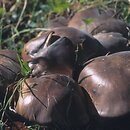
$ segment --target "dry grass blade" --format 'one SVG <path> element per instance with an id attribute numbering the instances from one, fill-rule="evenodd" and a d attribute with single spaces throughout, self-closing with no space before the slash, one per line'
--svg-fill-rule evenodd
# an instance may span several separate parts
<path id="1" fill-rule="evenodd" d="M 54 33 L 55 32 L 51 31 L 48 36 L 46 40 L 43 48 L 46 48 L 48 45 L 51 38 Z"/>

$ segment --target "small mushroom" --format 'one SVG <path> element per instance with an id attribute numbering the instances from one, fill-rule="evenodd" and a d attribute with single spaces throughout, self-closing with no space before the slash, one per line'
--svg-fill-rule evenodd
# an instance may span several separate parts
<path id="1" fill-rule="evenodd" d="M 123 34 L 112 32 L 107 33 L 103 32 L 105 33 L 101 32 L 103 33 L 99 33 L 93 36 L 107 49 L 107 50 L 109 53 L 113 53 L 121 51 L 126 51 L 130 50 L 130 45 L 129 47 L 128 39 L 126 39 L 126 38 L 121 35 Z"/>
<path id="2" fill-rule="evenodd" d="M 119 19 L 111 18 L 109 19 L 108 19 L 100 24 L 100 25 L 93 29 L 94 30 L 90 33 L 93 35 L 96 34 L 100 32 L 115 32 L 119 33 L 123 35 L 123 37 L 128 38 L 129 38 L 129 34 L 130 30 L 129 26 L 123 21 Z"/>

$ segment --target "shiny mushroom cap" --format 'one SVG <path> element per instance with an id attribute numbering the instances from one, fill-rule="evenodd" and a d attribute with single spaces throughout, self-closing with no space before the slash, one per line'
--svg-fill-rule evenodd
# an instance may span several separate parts
<path id="1" fill-rule="evenodd" d="M 103 117 L 118 117 L 129 113 L 130 111 L 130 93 L 129 95 L 130 89 L 130 84 L 129 80 L 130 74 L 130 52 L 126 51 L 127 52 L 119 52 L 111 55 L 99 57 L 94 59 L 87 64 L 81 72 L 79 78 L 80 85 L 88 92 L 97 110 L 99 115 Z"/>
<path id="2" fill-rule="evenodd" d="M 80 88 L 73 80 L 66 76 L 62 75 L 46 75 L 38 78 L 37 77 L 26 79 L 22 84 L 21 92 L 20 93 L 16 108 L 16 112 L 23 116 L 31 121 L 34 121 L 45 126 L 47 125 L 48 127 L 52 125 L 53 125 L 55 129 L 56 127 L 61 128 L 73 128 L 85 126 L 88 122 L 89 121 L 89 117 L 86 111 L 84 96 L 81 90 L 81 86 Z"/>

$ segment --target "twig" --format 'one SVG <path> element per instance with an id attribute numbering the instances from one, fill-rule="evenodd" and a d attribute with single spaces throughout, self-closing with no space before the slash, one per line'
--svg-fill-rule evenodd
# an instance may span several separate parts
<path id="1" fill-rule="evenodd" d="M 25 11 L 27 4 L 27 0 L 24 0 L 24 5 L 19 18 L 15 28 L 16 31 L 22 19 L 22 17 Z"/>
<path id="2" fill-rule="evenodd" d="M 24 82 L 31 92 L 36 99 L 47 109 L 47 106 L 36 96 L 26 81 L 25 79 Z"/>

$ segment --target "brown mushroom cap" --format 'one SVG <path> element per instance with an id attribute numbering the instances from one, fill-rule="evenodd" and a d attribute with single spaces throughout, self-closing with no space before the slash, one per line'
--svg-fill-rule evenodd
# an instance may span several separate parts
<path id="1" fill-rule="evenodd" d="M 17 55 L 15 51 L 7 50 L 0 50 L 0 101 L 4 102 L 3 101 L 3 97 L 4 98 L 7 86 L 12 83 L 16 81 L 16 77 L 18 76 L 18 73 L 20 73 L 20 65 L 18 64 Z"/>
<path id="2" fill-rule="evenodd" d="M 130 30 L 127 24 L 123 21 L 117 18 L 114 18 L 115 14 L 113 10 L 109 9 L 105 11 L 104 12 L 99 10 L 98 8 L 94 7 L 86 9 L 85 9 L 76 13 L 69 22 L 68 25 L 69 27 L 73 27 L 77 29 L 81 30 L 86 33 L 92 34 L 92 35 L 96 34 L 100 32 L 116 32 L 121 33 L 124 37 L 128 38 L 129 36 L 129 30 Z M 90 18 L 91 22 L 87 24 L 84 20 L 89 21 Z"/>
<path id="3" fill-rule="evenodd" d="M 64 127 L 62 128 L 69 127 L 78 127 L 83 126 L 87 124 L 89 120 L 88 113 L 87 115 L 84 100 L 84 96 L 82 92 L 80 87 L 71 79 L 66 76 L 62 75 L 46 75 L 38 78 L 35 77 L 33 78 L 26 79 L 22 84 L 21 92 L 20 93 L 16 108 L 16 112 L 20 114 L 31 121 L 34 121 L 43 125 L 49 125 L 53 124 L 55 126 Z"/>
<path id="4" fill-rule="evenodd" d="M 14 61 L 18 63 L 17 53 L 15 51 L 11 50 L 4 49 L 6 50 L 0 50 L 0 55 L 8 58 L 13 60 Z"/>
<path id="5" fill-rule="evenodd" d="M 113 53 L 121 51 L 126 51 L 130 50 L 130 45 L 129 47 L 128 40 L 126 38 L 122 36 L 122 34 L 114 32 L 104 33 L 106 32 L 102 33 L 104 32 L 100 33 L 99 33 L 93 36 L 109 51 L 107 52 Z"/>
<path id="6" fill-rule="evenodd" d="M 100 25 L 105 19 L 105 21 L 109 18 L 113 17 L 115 15 L 114 11 L 110 9 L 106 11 L 102 11 L 96 7 L 92 7 L 90 8 L 84 9 L 80 11 L 79 11 L 76 13 L 75 14 L 70 20 L 68 24 L 69 27 L 73 27 L 77 29 L 81 30 L 86 33 L 91 33 L 93 29 Z M 92 22 L 87 24 L 84 20 L 88 20 L 86 19 L 92 19 Z"/>
<path id="7" fill-rule="evenodd" d="M 54 74 L 58 73 L 59 74 L 63 74 L 67 75 L 71 77 L 72 75 L 73 68 L 74 64 L 75 56 L 74 48 L 72 43 L 68 38 L 62 37 L 56 41 L 48 47 L 44 49 L 45 48 L 41 48 L 37 54 L 33 56 L 33 60 L 28 64 L 31 64 L 32 71 L 32 75 L 39 75 L 44 72 Z"/>
<path id="8" fill-rule="evenodd" d="M 100 116 L 105 117 L 116 117 L 124 115 L 130 112 L 130 79 L 129 81 L 130 73 L 130 52 L 126 52 L 128 51 L 124 52 L 121 52 L 106 56 L 101 56 L 103 57 L 96 58 L 87 65 L 85 67 L 80 74 L 79 79 L 79 80 L 84 88 L 89 94 Z"/>
<path id="9" fill-rule="evenodd" d="M 116 32 L 120 33 L 126 38 L 130 37 L 129 36 L 129 30 L 130 30 L 127 24 L 123 21 L 119 19 L 111 18 L 110 18 L 106 20 L 100 24 L 100 25 L 93 29 L 93 31 L 91 32 L 93 35 L 98 33 L 101 32 Z"/>

